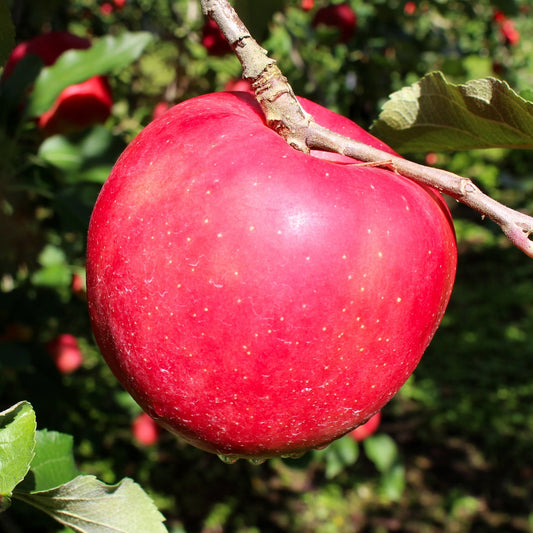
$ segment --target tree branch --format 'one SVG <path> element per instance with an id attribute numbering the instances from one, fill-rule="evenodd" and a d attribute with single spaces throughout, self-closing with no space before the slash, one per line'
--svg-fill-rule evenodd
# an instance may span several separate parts
<path id="1" fill-rule="evenodd" d="M 312 116 L 305 112 L 297 100 L 290 85 L 277 66 L 275 61 L 267 56 L 267 52 L 255 41 L 227 0 L 200 0 L 204 14 L 214 19 L 229 42 L 243 67 L 243 77 L 251 80 L 258 101 L 265 115 L 267 124 L 296 149 L 308 153 L 311 148 L 343 154 L 358 160 L 389 168 L 418 183 L 430 186 L 468 206 L 497 223 L 511 242 L 529 256 L 533 258 L 533 218 L 503 205 L 483 193 L 471 180 L 443 170 L 418 164 L 345 137 L 316 124 Z"/>

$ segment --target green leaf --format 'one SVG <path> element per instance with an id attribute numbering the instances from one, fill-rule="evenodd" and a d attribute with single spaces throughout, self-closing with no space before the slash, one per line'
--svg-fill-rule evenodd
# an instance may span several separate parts
<path id="1" fill-rule="evenodd" d="M 442 73 L 437 72 L 429 74 L 413 85 L 392 94 L 383 107 L 379 117 L 372 127 L 372 133 L 400 152 L 459 150 L 479 148 L 533 148 L 533 104 L 520 96 L 503 81 L 492 78 L 474 80 L 462 85 L 455 85 L 446 81 Z"/>
<path id="2" fill-rule="evenodd" d="M 325 461 L 325 475 L 327 479 L 331 479 L 335 477 L 351 465 L 357 461 L 359 454 L 359 450 L 357 442 L 347 436 L 332 442 L 326 449 L 315 451 L 315 454 L 319 457 L 323 457 Z"/>
<path id="3" fill-rule="evenodd" d="M 32 406 L 25 400 L 0 413 L 0 507 L 7 506 L 11 495 L 16 486 L 23 480 L 27 473 L 34 455 L 36 424 L 36 418 Z"/>
<path id="4" fill-rule="evenodd" d="M 35 456 L 30 467 L 30 471 L 21 484 L 18 485 L 15 492 L 33 492 L 50 490 L 70 481 L 80 474 L 76 467 L 72 451 L 73 445 L 73 439 L 71 435 L 64 434 L 57 432 L 45 430 L 40 430 L 36 432 L 36 439 Z"/>
<path id="5" fill-rule="evenodd" d="M 364 449 L 367 456 L 374 464 L 379 472 L 383 473 L 389 471 L 399 460 L 399 454 L 397 446 L 394 440 L 389 435 L 380 433 L 372 436 L 362 442 Z"/>
<path id="6" fill-rule="evenodd" d="M 54 288 L 70 286 L 72 274 L 70 267 L 66 262 L 65 252 L 60 248 L 48 243 L 44 248 L 39 255 L 38 259 L 42 268 L 34 272 L 31 277 L 32 283 L 38 286 L 42 286 Z"/>
<path id="7" fill-rule="evenodd" d="M 35 54 L 29 54 L 20 60 L 16 65 L 10 76 L 6 79 L 0 79 L 0 122 L 4 127 L 9 130 L 13 128 L 13 123 L 18 121 L 20 115 L 19 110 L 25 99 L 28 91 L 35 81 L 39 74 L 43 66 L 42 60 Z"/>
<path id="8" fill-rule="evenodd" d="M 46 139 L 40 146 L 38 154 L 43 160 L 63 170 L 67 171 L 78 170 L 81 166 L 83 162 L 83 156 L 76 143 L 70 141 L 68 138 L 61 135 L 56 135 Z"/>
<path id="9" fill-rule="evenodd" d="M 3 66 L 7 60 L 15 44 L 15 29 L 11 19 L 9 9 L 7 3 L 4 1 L 0 3 L 0 66 Z"/>
<path id="10" fill-rule="evenodd" d="M 34 89 L 31 94 L 27 110 L 28 117 L 39 116 L 50 108 L 63 89 L 68 86 L 82 82 L 94 76 L 106 74 L 117 68 L 122 67 L 138 59 L 145 48 L 152 39 L 152 35 L 147 32 L 136 32 L 134 33 L 124 33 L 119 36 L 106 36 L 96 40 L 91 47 L 85 50 L 70 50 L 61 55 L 57 61 L 51 66 L 43 69 L 36 82 Z"/>
<path id="11" fill-rule="evenodd" d="M 405 469 L 404 465 L 397 463 L 390 469 L 382 473 L 380 484 L 380 492 L 388 501 L 396 501 L 400 500 L 404 492 L 406 483 L 405 476 Z"/>
<path id="12" fill-rule="evenodd" d="M 65 172 L 64 177 L 68 183 L 75 183 L 81 181 L 86 181 L 102 183 L 106 180 L 118 156 L 125 147 L 121 139 L 116 138 L 107 128 L 101 126 L 94 126 L 84 136 L 73 139 L 58 135 L 47 138 L 40 146 L 38 154 L 41 159 Z"/>
<path id="13" fill-rule="evenodd" d="M 82 475 L 61 486 L 54 489 L 29 494 L 23 493 L 16 493 L 17 498 L 47 513 L 62 524 L 82 533 L 109 533 L 113 532 L 136 533 L 158 533 L 168 531 L 163 524 L 164 518 L 141 487 L 128 478 L 115 485 L 107 485 L 98 480 L 94 476 Z"/>

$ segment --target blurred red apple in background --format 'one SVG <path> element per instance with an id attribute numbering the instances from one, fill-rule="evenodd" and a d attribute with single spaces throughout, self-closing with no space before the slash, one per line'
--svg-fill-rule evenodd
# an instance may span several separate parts
<path id="1" fill-rule="evenodd" d="M 150 446 L 155 444 L 159 440 L 161 429 L 159 425 L 146 413 L 141 413 L 133 420 L 131 429 L 134 439 L 139 443 L 145 446 Z"/>
<path id="2" fill-rule="evenodd" d="M 347 4 L 336 4 L 326 6 L 319 9 L 314 16 L 312 24 L 316 27 L 323 25 L 337 29 L 340 34 L 340 42 L 346 42 L 354 35 L 357 24 L 357 17 L 353 9 Z"/>
<path id="3" fill-rule="evenodd" d="M 225 88 L 224 86 L 225 91 L 230 91 L 253 92 L 252 83 L 247 79 L 232 79 L 226 83 Z"/>
<path id="4" fill-rule="evenodd" d="M 45 346 L 48 352 L 51 356 L 58 370 L 63 374 L 68 374 L 73 372 L 79 368 L 83 362 L 83 356 L 78 344 L 76 337 L 70 334 L 61 334 L 47 343 Z"/>
<path id="5" fill-rule="evenodd" d="M 381 412 L 379 411 L 374 415 L 366 422 L 359 426 L 349 433 L 349 436 L 353 439 L 358 442 L 362 442 L 377 431 L 381 421 Z"/>
<path id="6" fill-rule="evenodd" d="M 202 28 L 202 44 L 210 55 L 217 56 L 222 56 L 231 52 L 231 47 L 219 28 L 215 21 L 211 19 L 207 19 Z"/>

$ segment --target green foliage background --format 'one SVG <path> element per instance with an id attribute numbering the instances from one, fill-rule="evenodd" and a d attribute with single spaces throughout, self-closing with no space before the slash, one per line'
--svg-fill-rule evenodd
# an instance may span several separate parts
<path id="1" fill-rule="evenodd" d="M 445 320 L 416 372 L 396 398 L 384 410 L 380 436 L 394 439 L 391 468 L 382 471 L 373 455 L 380 442 L 356 450 L 348 444 L 294 461 L 271 461 L 257 467 L 241 461 L 231 467 L 165 433 L 156 446 L 145 447 L 133 442 L 129 425 L 139 409 L 121 389 L 99 355 L 91 334 L 84 298 L 71 290 L 72 274 L 84 274 L 85 237 L 90 213 L 98 191 L 120 151 L 150 121 L 154 107 L 161 99 L 173 104 L 206 92 L 221 90 L 241 73 L 235 57 L 210 57 L 201 43 L 202 17 L 198 0 L 128 0 L 122 10 L 102 12 L 103 0 L 9 0 L 18 42 L 51 28 L 96 37 L 142 31 L 154 37 L 138 61 L 114 67 L 109 74 L 116 102 L 109 123 L 78 135 L 43 140 L 32 121 L 0 111 L 0 411 L 23 399 L 33 403 L 39 427 L 72 434 L 78 468 L 111 484 L 129 475 L 151 494 L 173 532 L 388 532 L 532 532 L 533 470 L 533 381 L 530 370 L 533 359 L 533 285 L 531 260 L 509 246 L 496 227 L 451 201 L 461 253 L 456 287 Z M 351 41 L 339 44 L 335 30 L 311 27 L 313 13 L 327 1 L 316 1 L 314 10 L 305 13 L 297 0 L 267 3 L 263 13 L 254 15 L 254 2 L 241 1 L 243 12 L 298 93 L 370 127 L 389 94 L 438 69 L 456 84 L 487 76 L 502 77 L 518 92 L 532 87 L 533 71 L 533 9 L 528 1 L 418 1 L 414 15 L 406 12 L 404 0 L 349 0 L 358 17 L 358 28 Z M 487 193 L 515 208 L 533 211 L 533 159 L 529 151 L 494 150 L 433 154 L 437 165 L 474 179 Z M 84 355 L 83 367 L 71 375 L 59 375 L 43 345 L 58 333 L 76 334 Z M 0 517 L 0 531 L 51 532 L 62 529 L 51 520 L 16 504 Z M 519 45 L 505 43 L 493 18 L 494 9 L 503 9 L 522 35 Z M 428 154 L 409 154 L 423 162 Z"/>

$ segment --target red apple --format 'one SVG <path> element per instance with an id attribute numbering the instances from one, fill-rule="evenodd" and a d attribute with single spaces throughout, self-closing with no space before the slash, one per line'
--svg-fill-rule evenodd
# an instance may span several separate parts
<path id="1" fill-rule="evenodd" d="M 178 104 L 143 130 L 119 158 L 94 207 L 88 235 L 87 266 L 88 303 L 93 330 L 103 355 L 122 385 L 156 421 L 197 447 L 232 459 L 296 455 L 326 444 L 354 429 L 387 403 L 413 371 L 441 321 L 452 289 L 456 266 L 456 244 L 451 216 L 439 194 L 389 170 L 361 164 L 342 156 L 319 152 L 307 154 L 295 150 L 266 125 L 260 109 L 250 93 L 213 93 Z M 302 98 L 302 104 L 323 126 L 390 152 L 388 147 L 347 119 Z"/>
<path id="2" fill-rule="evenodd" d="M 45 135 L 50 135 L 80 130 L 92 125 L 104 123 L 110 115 L 113 102 L 111 89 L 106 78 L 101 76 L 95 76 L 81 83 L 69 86 L 62 91 L 51 108 L 38 119 L 38 125 Z M 40 35 L 15 47 L 5 67 L 4 77 L 9 76 L 19 61 L 28 54 L 36 54 L 41 58 L 45 66 L 53 65 L 62 53 L 70 49 L 86 49 L 90 47 L 90 41 L 67 32 L 49 32 Z"/>
<path id="3" fill-rule="evenodd" d="M 71 289 L 73 294 L 80 299 L 85 300 L 86 298 L 86 284 L 85 275 L 79 272 L 75 272 L 72 276 L 71 283 Z"/>
<path id="4" fill-rule="evenodd" d="M 347 42 L 354 34 L 357 24 L 357 16 L 351 7 L 347 4 L 337 4 L 335 5 L 330 5 L 320 8 L 316 13 L 312 23 L 314 27 L 322 25 L 337 28 L 340 33 L 340 42 Z"/>
<path id="5" fill-rule="evenodd" d="M 416 13 L 417 7 L 416 3 L 412 1 L 409 1 L 405 3 L 404 8 L 404 13 L 407 15 L 413 15 Z"/>
<path id="6" fill-rule="evenodd" d="M 152 114 L 151 120 L 154 120 L 158 118 L 166 112 L 171 106 L 172 105 L 168 102 L 164 101 L 159 101 L 154 107 Z"/>
<path id="7" fill-rule="evenodd" d="M 39 128 L 47 135 L 55 134 L 84 129 L 93 125 L 104 123 L 110 115 L 113 102 L 110 87 L 106 77 L 97 76 L 79 84 L 69 86 L 62 91 L 51 108 L 38 119 Z"/>
<path id="8" fill-rule="evenodd" d="M 207 19 L 202 28 L 202 44 L 210 55 L 217 56 L 222 56 L 231 52 L 231 48 L 228 42 L 220 30 L 216 22 L 211 19 Z"/>
<path id="9" fill-rule="evenodd" d="M 160 426 L 146 413 L 142 413 L 133 420 L 131 429 L 134 439 L 139 443 L 145 446 L 150 446 L 156 444 L 159 439 L 161 430 Z"/>
<path id="10" fill-rule="evenodd" d="M 232 79 L 225 84 L 224 91 L 232 91 L 249 92 L 254 93 L 251 81 L 247 79 Z"/>
<path id="11" fill-rule="evenodd" d="M 63 374 L 68 374 L 73 372 L 79 368 L 83 361 L 83 356 L 78 344 L 77 338 L 70 334 L 61 334 L 47 343 L 45 347 L 52 358 L 59 371 Z"/>
<path id="12" fill-rule="evenodd" d="M 354 441 L 361 442 L 365 440 L 377 431 L 381 421 L 381 412 L 379 411 L 371 417 L 368 421 L 359 426 L 349 433 L 349 435 Z"/>
<path id="13" fill-rule="evenodd" d="M 500 28 L 500 33 L 504 39 L 506 43 L 512 46 L 517 45 L 520 41 L 520 32 L 516 29 L 514 21 L 510 19 L 506 19 L 501 23 Z"/>

